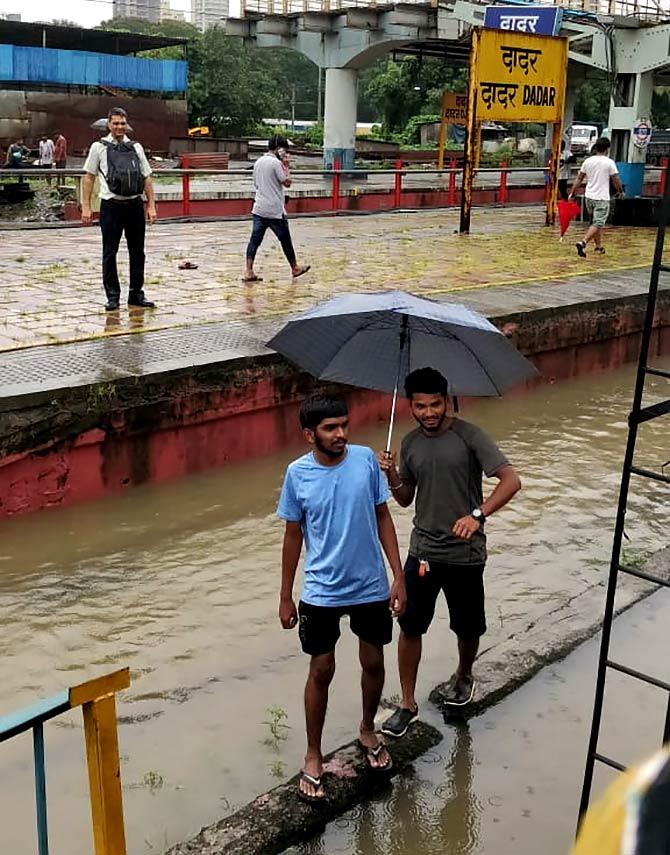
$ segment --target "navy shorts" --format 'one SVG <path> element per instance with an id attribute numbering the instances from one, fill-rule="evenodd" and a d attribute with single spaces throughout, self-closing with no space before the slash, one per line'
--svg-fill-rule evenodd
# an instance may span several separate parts
<path id="1" fill-rule="evenodd" d="M 429 570 L 423 576 L 419 576 L 419 559 L 409 554 L 405 564 L 405 575 L 407 595 L 407 606 L 404 614 L 399 620 L 399 625 L 406 636 L 415 637 L 426 633 L 433 619 L 438 596 L 441 590 L 446 599 L 450 617 L 450 628 L 460 639 L 469 640 L 477 638 L 486 632 L 483 576 L 484 564 L 458 565 L 429 561 Z"/>
<path id="2" fill-rule="evenodd" d="M 393 621 L 390 609 L 390 600 L 386 600 L 349 606 L 333 607 L 317 606 L 300 601 L 298 610 L 299 614 L 298 630 L 303 651 L 312 656 L 333 652 L 340 635 L 340 619 L 348 614 L 351 631 L 361 640 L 376 646 L 387 645 L 392 639 Z"/>

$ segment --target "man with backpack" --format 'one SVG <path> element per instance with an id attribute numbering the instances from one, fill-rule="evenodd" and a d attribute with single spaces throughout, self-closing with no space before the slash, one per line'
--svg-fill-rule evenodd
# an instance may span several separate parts
<path id="1" fill-rule="evenodd" d="M 92 144 L 84 167 L 85 173 L 82 189 L 82 223 L 89 226 L 92 220 L 91 199 L 95 178 L 100 178 L 100 222 L 103 246 L 102 256 L 103 282 L 107 298 L 105 309 L 110 312 L 118 309 L 121 294 L 117 268 L 117 257 L 121 236 L 125 233 L 129 256 L 130 277 L 128 305 L 132 307 L 152 308 L 156 305 L 147 299 L 144 293 L 145 235 L 146 219 L 152 224 L 157 218 L 150 167 L 143 149 L 139 143 L 131 141 L 126 134 L 128 124 L 126 111 L 118 107 L 112 109 L 108 116 L 109 134 L 101 140 Z M 145 219 L 144 195 L 147 202 Z"/>

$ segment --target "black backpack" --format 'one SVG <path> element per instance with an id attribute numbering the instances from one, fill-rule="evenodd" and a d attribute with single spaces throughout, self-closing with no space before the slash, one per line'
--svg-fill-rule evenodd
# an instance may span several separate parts
<path id="1" fill-rule="evenodd" d="M 142 194 L 144 190 L 145 179 L 141 171 L 140 161 L 133 142 L 112 143 L 106 140 L 100 140 L 107 150 L 107 174 L 102 173 L 112 194 L 124 197 L 130 197 Z"/>

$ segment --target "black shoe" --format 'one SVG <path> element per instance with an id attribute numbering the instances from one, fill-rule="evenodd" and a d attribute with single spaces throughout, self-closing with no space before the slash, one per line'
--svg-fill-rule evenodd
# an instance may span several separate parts
<path id="1" fill-rule="evenodd" d="M 156 304 L 154 302 L 147 300 L 143 293 L 137 295 L 133 295 L 129 296 L 128 301 L 128 305 L 131 306 L 146 308 L 155 308 Z"/>
<path id="2" fill-rule="evenodd" d="M 412 722 L 418 718 L 418 706 L 413 710 L 406 708 L 399 708 L 381 725 L 381 732 L 386 735 L 396 738 L 404 736 Z"/>
<path id="3" fill-rule="evenodd" d="M 465 678 L 454 674 L 448 681 L 444 697 L 444 702 L 450 706 L 464 706 L 468 704 L 473 700 L 475 688 L 475 683 L 472 676 Z"/>
<path id="4" fill-rule="evenodd" d="M 109 300 L 105 305 L 105 310 L 109 312 L 114 311 L 119 309 L 119 301 L 117 301 Z"/>
<path id="5" fill-rule="evenodd" d="M 583 258 L 587 257 L 586 249 L 586 245 L 584 241 L 577 242 L 575 245 L 578 255 Z"/>

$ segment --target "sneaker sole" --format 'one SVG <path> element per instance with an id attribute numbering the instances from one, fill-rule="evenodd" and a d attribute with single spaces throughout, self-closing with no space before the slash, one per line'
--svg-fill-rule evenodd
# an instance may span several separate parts
<path id="1" fill-rule="evenodd" d="M 385 735 L 389 736 L 393 738 L 402 738 L 407 732 L 412 723 L 418 719 L 418 714 L 410 720 L 405 728 L 402 732 L 393 731 L 389 730 L 385 730 L 383 724 L 379 731 Z"/>
<path id="2" fill-rule="evenodd" d="M 459 702 L 455 701 L 451 701 L 445 700 L 445 704 L 449 706 L 460 707 L 466 706 L 472 702 L 475 693 L 476 683 L 473 681 L 471 693 L 468 699 Z"/>

